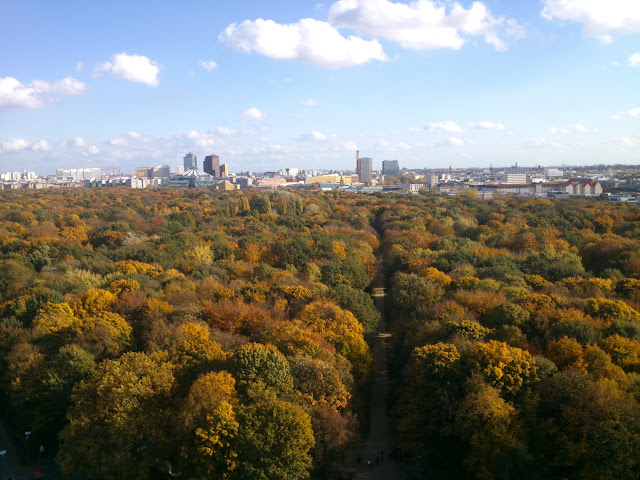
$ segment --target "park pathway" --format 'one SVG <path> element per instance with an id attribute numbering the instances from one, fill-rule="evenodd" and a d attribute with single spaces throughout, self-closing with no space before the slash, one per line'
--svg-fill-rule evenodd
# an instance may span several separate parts
<path id="1" fill-rule="evenodd" d="M 379 256 L 377 264 L 377 275 L 375 280 L 373 292 L 375 304 L 381 315 L 377 338 L 373 347 L 375 375 L 371 395 L 370 428 L 368 436 L 364 443 L 356 446 L 349 451 L 346 457 L 347 477 L 351 473 L 351 478 L 373 480 L 402 480 L 404 476 L 398 461 L 388 455 L 395 444 L 390 417 L 388 413 L 389 395 L 389 377 L 387 361 L 387 351 L 391 336 L 387 331 L 385 312 L 384 272 L 382 258 Z M 376 458 L 383 451 L 383 462 L 376 462 Z M 369 459 L 373 462 L 372 468 L 366 464 Z M 356 460 L 361 457 L 360 463 Z"/>
<path id="2" fill-rule="evenodd" d="M 58 480 L 62 478 L 60 473 L 52 459 L 46 455 L 41 458 L 38 454 L 38 446 L 32 444 L 30 451 L 33 453 L 27 466 L 18 459 L 16 452 L 2 423 L 0 423 L 0 451 L 5 451 L 4 458 L 0 457 L 0 480 L 12 479 L 13 480 L 30 480 L 34 479 L 33 472 L 41 472 L 44 476 L 44 480 Z"/>

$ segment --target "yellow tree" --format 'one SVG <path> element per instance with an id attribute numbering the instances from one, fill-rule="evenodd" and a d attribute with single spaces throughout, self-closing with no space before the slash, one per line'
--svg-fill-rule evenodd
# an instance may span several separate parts
<path id="1" fill-rule="evenodd" d="M 167 458 L 169 442 L 168 429 L 171 416 L 170 393 L 174 382 L 173 368 L 160 354 L 125 353 L 118 360 L 106 360 L 101 363 L 96 374 L 89 380 L 81 383 L 72 395 L 72 405 L 68 413 L 69 423 L 60 435 L 61 444 L 57 459 L 63 472 L 87 478 L 102 478 L 108 480 L 119 480 L 123 478 L 146 480 L 152 468 Z"/>
<path id="2" fill-rule="evenodd" d="M 238 457 L 234 444 L 239 426 L 237 419 L 238 402 L 235 389 L 235 380 L 228 372 L 211 372 L 198 378 L 192 385 L 179 414 L 179 437 L 182 441 L 178 470 L 184 478 L 198 480 L 213 478 L 227 479 L 232 477 L 237 467 Z"/>
<path id="3" fill-rule="evenodd" d="M 476 345 L 471 352 L 469 359 L 472 370 L 481 374 L 489 384 L 500 390 L 502 394 L 511 399 L 522 391 L 526 391 L 537 379 L 537 367 L 533 358 L 527 351 L 515 347 L 511 347 L 505 343 L 491 340 L 487 343 L 481 343 Z"/>
<path id="4" fill-rule="evenodd" d="M 370 350 L 363 337 L 363 326 L 350 311 L 344 310 L 331 301 L 325 300 L 319 300 L 309 304 L 300 312 L 298 319 L 313 331 L 319 333 L 329 342 L 335 346 L 337 351 L 352 363 L 355 377 L 360 381 L 366 381 L 370 373 L 372 358 Z"/>

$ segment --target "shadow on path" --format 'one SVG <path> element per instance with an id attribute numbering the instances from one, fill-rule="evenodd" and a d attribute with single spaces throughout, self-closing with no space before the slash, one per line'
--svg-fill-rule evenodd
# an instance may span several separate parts
<path id="1" fill-rule="evenodd" d="M 39 449 L 37 445 L 30 445 L 30 449 L 31 457 L 28 465 L 22 463 L 18 457 L 11 441 L 2 423 L 0 423 L 0 451 L 7 450 L 4 459 L 0 458 L 0 480 L 6 480 L 10 478 L 14 480 L 30 480 L 34 479 L 33 472 L 42 472 L 44 480 L 58 480 L 62 478 L 60 473 L 54 462 L 46 454 L 41 456 L 37 454 Z"/>
<path id="2" fill-rule="evenodd" d="M 385 303 L 384 272 L 381 257 L 378 257 L 377 274 L 373 291 L 375 304 L 381 315 L 378 333 L 373 349 L 375 376 L 372 388 L 370 410 L 370 431 L 365 442 L 348 450 L 346 457 L 346 466 L 347 478 L 379 480 L 397 479 L 402 480 L 404 476 L 399 463 L 389 454 L 395 444 L 390 418 L 388 414 L 389 382 L 387 359 L 387 349 L 391 336 L 387 331 L 385 315 Z M 383 451 L 382 461 L 375 461 Z M 367 463 L 369 459 L 373 463 L 370 468 Z"/>

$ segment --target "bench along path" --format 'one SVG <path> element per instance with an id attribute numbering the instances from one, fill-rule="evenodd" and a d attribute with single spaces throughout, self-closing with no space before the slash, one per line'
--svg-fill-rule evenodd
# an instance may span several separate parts
<path id="1" fill-rule="evenodd" d="M 391 334 L 386 332 L 385 307 L 384 274 L 382 258 L 378 257 L 377 274 L 373 288 L 375 304 L 381 314 L 378 335 L 373 348 L 375 376 L 371 393 L 370 430 L 366 441 L 362 444 L 356 446 L 348 452 L 345 478 L 350 478 L 376 480 L 400 480 L 404 478 L 399 462 L 388 454 L 395 444 L 391 424 L 391 420 L 388 414 L 389 382 L 387 359 L 387 349 Z M 383 450 L 383 460 L 376 463 L 376 459 Z M 371 460 L 372 466 L 368 467 L 367 460 Z M 361 457 L 360 463 L 356 460 Z"/>

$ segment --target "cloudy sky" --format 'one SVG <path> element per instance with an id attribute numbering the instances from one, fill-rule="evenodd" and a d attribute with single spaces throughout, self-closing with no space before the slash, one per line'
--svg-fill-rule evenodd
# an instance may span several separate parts
<path id="1" fill-rule="evenodd" d="M 304 0 L 166 1 L 145 2 L 112 0 L 108 2 L 3 0 L 0 4 L 0 172 L 28 169 L 45 175 L 59 168 L 99 166 L 131 171 L 137 166 L 180 165 L 184 154 L 192 150 L 201 165 L 205 154 L 217 153 L 233 172 L 273 170 L 286 167 L 354 169 L 356 149 L 373 159 L 374 170 L 385 159 L 397 159 L 406 168 L 482 166 L 640 163 L 640 0 L 532 0 L 436 1 L 342 0 L 324 3 Z"/>

